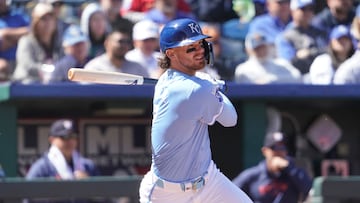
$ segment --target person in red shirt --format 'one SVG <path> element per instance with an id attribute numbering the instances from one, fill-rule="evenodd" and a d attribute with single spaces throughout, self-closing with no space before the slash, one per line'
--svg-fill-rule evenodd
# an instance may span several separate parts
<path id="1" fill-rule="evenodd" d="M 126 17 L 132 21 L 136 22 L 142 19 L 144 16 L 146 12 L 154 8 L 156 0 L 131 0 L 131 2 L 129 6 L 124 6 L 121 11 L 121 14 Z M 189 5 L 187 4 L 185 0 L 178 0 L 177 3 L 177 7 L 179 11 L 186 13 L 191 13 L 191 9 Z"/>
<path id="2" fill-rule="evenodd" d="M 132 0 L 129 10 L 131 11 L 144 12 L 148 11 L 149 10 L 154 7 L 155 3 L 155 0 Z M 178 5 L 177 5 L 180 11 L 187 12 L 191 12 L 189 5 L 184 1 L 186 0 L 178 0 Z"/>

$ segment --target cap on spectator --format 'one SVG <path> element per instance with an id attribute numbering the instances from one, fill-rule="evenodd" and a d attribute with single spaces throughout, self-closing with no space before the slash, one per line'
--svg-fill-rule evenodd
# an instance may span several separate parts
<path id="1" fill-rule="evenodd" d="M 59 3 L 64 3 L 64 0 L 41 0 L 40 2 L 52 4 Z"/>
<path id="2" fill-rule="evenodd" d="M 133 30 L 133 39 L 136 40 L 143 40 L 151 38 L 159 38 L 159 26 L 154 22 L 150 20 L 141 20 L 134 25 Z"/>
<path id="3" fill-rule="evenodd" d="M 266 0 L 253 0 L 253 3 L 257 3 L 264 4 L 266 3 Z"/>
<path id="4" fill-rule="evenodd" d="M 290 2 L 290 0 L 275 0 L 273 1 L 280 2 Z M 266 3 L 266 0 L 265 1 Z M 268 0 L 268 1 L 269 1 L 270 0 Z"/>
<path id="5" fill-rule="evenodd" d="M 268 147 L 277 150 L 286 150 L 285 139 L 284 135 L 280 132 L 270 132 L 272 133 L 268 133 L 265 137 L 263 145 L 264 147 Z"/>
<path id="6" fill-rule="evenodd" d="M 266 45 L 269 44 L 268 40 L 267 40 L 265 35 L 260 33 L 251 33 L 253 34 L 249 34 L 246 36 L 245 43 L 246 48 L 250 49 L 254 49 L 262 45 Z"/>
<path id="7" fill-rule="evenodd" d="M 37 3 L 33 9 L 32 12 L 32 18 L 33 20 L 37 20 L 41 18 L 47 14 L 50 14 L 54 12 L 53 10 L 53 6 L 51 4 L 45 3 Z"/>
<path id="8" fill-rule="evenodd" d="M 63 37 L 63 46 L 71 46 L 76 44 L 80 42 L 84 42 L 88 41 L 88 39 L 86 35 L 82 32 L 80 26 L 76 25 L 72 24 L 74 25 L 69 26 L 65 31 Z"/>
<path id="9" fill-rule="evenodd" d="M 75 124 L 73 120 L 67 119 L 58 119 L 60 120 L 56 120 L 51 126 L 50 131 L 50 136 L 57 137 L 76 137 L 76 135 Z"/>
<path id="10" fill-rule="evenodd" d="M 351 38 L 350 30 L 347 26 L 343 25 L 339 25 L 335 27 L 334 27 L 331 32 L 330 34 L 330 38 L 331 40 L 336 39 L 338 39 L 342 37 L 347 37 Z"/>
<path id="11" fill-rule="evenodd" d="M 291 0 L 290 6 L 291 10 L 293 10 L 300 9 L 313 4 L 313 1 L 311 0 Z"/>

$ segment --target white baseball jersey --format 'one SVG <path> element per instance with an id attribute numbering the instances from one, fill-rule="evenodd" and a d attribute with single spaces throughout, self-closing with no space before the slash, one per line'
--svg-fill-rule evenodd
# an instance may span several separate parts
<path id="1" fill-rule="evenodd" d="M 214 90 L 210 89 L 216 87 L 208 81 L 170 69 L 161 76 L 155 89 L 152 130 L 153 162 L 153 166 L 156 174 L 160 177 L 166 180 L 177 181 L 185 181 L 204 175 L 209 165 L 211 158 L 210 142 L 208 134 L 208 125 L 212 125 L 217 117 L 221 112 L 223 104 L 221 96 Z"/>
<path id="2" fill-rule="evenodd" d="M 225 95 L 219 91 L 219 86 L 214 82 L 205 78 L 203 79 L 198 76 L 191 76 L 169 68 L 159 79 L 155 89 L 153 104 L 152 143 L 153 157 L 151 170 L 144 176 L 139 189 L 141 203 L 196 203 L 205 202 L 210 203 L 229 202 L 250 203 L 251 201 L 244 192 L 243 192 L 218 170 L 212 159 L 211 154 L 208 126 L 213 124 L 217 121 L 224 126 L 234 126 L 237 121 L 237 114 L 234 107 Z"/>

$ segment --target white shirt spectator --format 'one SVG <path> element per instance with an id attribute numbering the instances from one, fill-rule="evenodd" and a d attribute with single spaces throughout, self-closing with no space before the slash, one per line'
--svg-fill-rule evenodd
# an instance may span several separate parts
<path id="1" fill-rule="evenodd" d="M 334 76 L 334 84 L 360 84 L 360 50 L 357 50 L 353 56 L 345 61 L 344 63 L 340 65 L 337 71 Z"/>
<path id="2" fill-rule="evenodd" d="M 264 61 L 260 61 L 253 57 L 250 57 L 247 61 L 243 63 L 238 65 L 235 72 L 235 80 L 237 83 L 252 84 L 271 84 L 298 83 L 302 83 L 302 79 L 301 74 L 295 67 L 285 60 L 281 59 L 277 59 L 271 60 L 271 59 Z"/>

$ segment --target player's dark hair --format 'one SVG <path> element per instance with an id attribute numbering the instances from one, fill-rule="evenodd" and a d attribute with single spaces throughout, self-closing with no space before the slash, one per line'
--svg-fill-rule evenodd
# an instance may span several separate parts
<path id="1" fill-rule="evenodd" d="M 168 69 L 170 67 L 171 63 L 170 58 L 165 54 L 161 54 L 163 55 L 159 57 L 158 60 L 158 64 L 161 69 Z"/>

